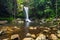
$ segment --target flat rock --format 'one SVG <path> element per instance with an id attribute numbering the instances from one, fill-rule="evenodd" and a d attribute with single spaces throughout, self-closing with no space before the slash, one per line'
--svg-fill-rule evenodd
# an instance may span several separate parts
<path id="1" fill-rule="evenodd" d="M 35 40 L 32 38 L 25 38 L 22 40 Z"/>

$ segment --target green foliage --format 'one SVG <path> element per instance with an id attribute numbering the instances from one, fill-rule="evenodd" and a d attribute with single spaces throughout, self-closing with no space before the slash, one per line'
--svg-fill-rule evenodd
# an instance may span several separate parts
<path id="1" fill-rule="evenodd" d="M 13 1 L 11 0 L 7 0 L 7 5 L 6 3 L 7 7 L 7 11 L 11 14 L 13 13 Z"/>
<path id="2" fill-rule="evenodd" d="M 16 0 L 17 4 L 17 9 L 14 10 L 18 10 L 17 11 L 17 14 L 15 16 L 23 18 L 24 17 L 24 13 L 23 10 L 24 12 L 23 7 L 24 5 L 28 5 L 29 9 L 29 14 L 31 18 L 39 18 L 37 19 L 46 18 L 47 20 L 51 20 L 56 17 L 56 5 L 56 0 L 28 0 L 27 1 L 25 0 Z M 4 1 L 1 1 L 6 3 L 8 8 L 7 7 L 7 11 L 11 14 L 15 13 L 14 12 L 13 8 L 14 9 L 14 6 L 14 5 L 12 0 L 8 0 Z M 57 6 L 58 6 L 57 11 L 58 11 L 57 16 L 60 17 L 60 0 L 57 0 L 59 2 L 57 2 L 58 5 Z M 16 5 L 16 4 L 15 3 L 15 5 Z"/>
<path id="3" fill-rule="evenodd" d="M 10 18 L 0 18 L 0 20 L 4 20 L 11 21 L 15 18 L 11 17 L 8 17 Z"/>
<path id="4" fill-rule="evenodd" d="M 17 4 L 18 8 L 17 7 L 17 12 L 23 11 L 23 4 L 22 6 L 23 0 L 17 0 Z"/>
<path id="5" fill-rule="evenodd" d="M 31 18 L 39 18 L 40 19 L 40 18 L 47 18 L 48 19 L 52 18 L 52 19 L 56 17 L 56 5 L 55 5 L 56 4 L 56 0 L 29 0 L 27 2 L 25 2 L 25 0 L 17 0 L 17 5 L 18 5 L 18 8 L 19 10 L 18 10 L 18 16 L 20 16 L 21 17 L 22 16 L 23 17 L 24 15 L 22 15 L 23 13 L 22 11 L 23 11 L 23 7 L 24 5 L 28 5 L 30 9 L 29 10 L 30 10 L 29 14 Z M 58 15 L 60 15 L 59 13 L 60 7 L 58 7 Z M 23 5 L 21 6 L 21 5 Z M 58 0 L 59 1 L 59 0 Z M 29 2 L 28 2 L 29 1 Z M 57 2 L 58 3 L 58 2 Z M 26 3 L 27 3 L 27 4 Z"/>

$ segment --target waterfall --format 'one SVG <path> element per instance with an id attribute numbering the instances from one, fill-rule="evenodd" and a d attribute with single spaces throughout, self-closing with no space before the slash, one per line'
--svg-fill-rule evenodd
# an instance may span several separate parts
<path id="1" fill-rule="evenodd" d="M 26 18 L 25 22 L 26 21 L 27 22 L 31 22 L 31 20 L 29 20 L 29 15 L 28 14 L 29 8 L 28 7 L 24 7 Z"/>

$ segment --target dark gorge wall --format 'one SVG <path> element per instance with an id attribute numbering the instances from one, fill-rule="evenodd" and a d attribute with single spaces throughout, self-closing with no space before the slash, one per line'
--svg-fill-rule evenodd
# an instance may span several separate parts
<path id="1" fill-rule="evenodd" d="M 9 17 L 10 15 L 8 11 L 7 2 L 6 0 L 0 0 L 0 17 Z"/>

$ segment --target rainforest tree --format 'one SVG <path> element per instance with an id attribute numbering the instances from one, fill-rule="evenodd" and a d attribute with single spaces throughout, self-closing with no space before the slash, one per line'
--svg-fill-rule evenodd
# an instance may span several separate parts
<path id="1" fill-rule="evenodd" d="M 57 4 L 57 17 L 60 17 L 60 0 L 57 0 L 57 3 L 56 0 L 0 0 L 0 3 L 1 7 L 0 5 L 1 10 L 0 8 L 1 12 L 0 10 L 1 15 L 5 15 L 2 17 L 9 17 L 7 16 L 11 17 L 15 17 L 18 18 L 16 17 L 23 18 L 24 18 L 24 10 L 23 9 L 24 5 L 28 5 L 29 9 L 29 12 L 30 18 L 36 18 L 40 19 L 45 18 L 53 18 L 51 19 L 56 18 L 56 2 Z M 3 13 L 2 13 L 2 8 L 3 10 L 3 12 L 5 8 L 5 12 Z M 2 6 L 3 6 L 4 7 L 2 7 Z"/>

